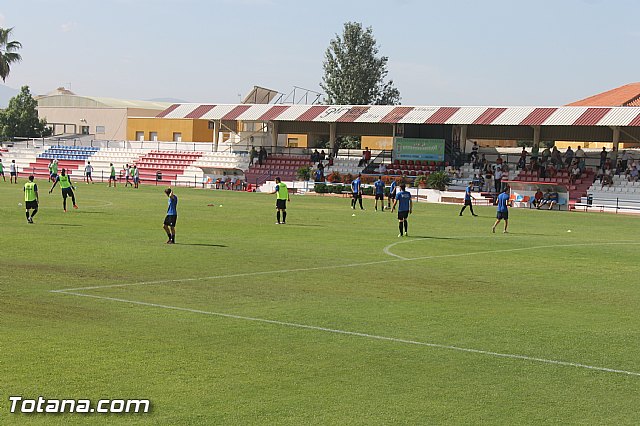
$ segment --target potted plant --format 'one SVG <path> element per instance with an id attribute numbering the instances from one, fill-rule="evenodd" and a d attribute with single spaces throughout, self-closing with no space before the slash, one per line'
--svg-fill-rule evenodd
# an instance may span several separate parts
<path id="1" fill-rule="evenodd" d="M 297 171 L 297 176 L 298 180 L 305 181 L 306 181 L 310 180 L 311 176 L 311 170 L 309 166 L 304 166 L 306 167 L 300 167 Z"/>
<path id="2" fill-rule="evenodd" d="M 334 171 L 327 177 L 327 181 L 328 181 L 331 183 L 338 183 L 342 182 L 342 176 L 338 171 Z"/>
<path id="3" fill-rule="evenodd" d="M 427 180 L 428 180 L 427 176 L 423 175 L 419 175 L 415 178 L 414 182 L 414 186 L 418 187 L 423 189 L 427 187 Z"/>
<path id="4" fill-rule="evenodd" d="M 446 190 L 446 189 L 450 182 L 449 174 L 444 171 L 438 171 L 430 174 L 427 179 L 427 186 L 430 188 L 442 191 Z"/>

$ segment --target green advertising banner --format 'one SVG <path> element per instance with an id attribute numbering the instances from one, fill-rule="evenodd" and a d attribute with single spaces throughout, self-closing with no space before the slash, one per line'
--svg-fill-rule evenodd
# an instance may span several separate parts
<path id="1" fill-rule="evenodd" d="M 445 147 L 445 139 L 428 139 L 406 138 L 395 138 L 394 159 L 403 160 L 419 160 L 440 161 L 444 161 Z"/>

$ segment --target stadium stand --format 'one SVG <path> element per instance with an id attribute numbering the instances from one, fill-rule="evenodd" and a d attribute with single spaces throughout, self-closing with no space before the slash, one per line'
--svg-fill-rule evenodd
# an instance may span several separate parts
<path id="1" fill-rule="evenodd" d="M 113 148 L 102 148 L 92 156 L 89 160 L 94 169 L 93 174 L 94 180 L 108 180 L 110 172 L 110 164 L 112 162 L 119 174 L 125 164 L 134 164 L 138 158 L 149 152 L 149 149 Z"/>
<path id="2" fill-rule="evenodd" d="M 39 179 L 46 179 L 49 177 L 48 166 L 51 160 L 57 160 L 58 164 L 58 170 L 65 168 L 68 174 L 77 179 L 82 177 L 84 166 L 87 160 L 95 154 L 100 149 L 95 147 L 56 146 L 52 146 L 45 150 L 37 156 L 36 161 L 29 164 L 28 168 L 35 177 Z"/>
<path id="3" fill-rule="evenodd" d="M 4 166 L 7 176 L 10 162 L 15 160 L 19 176 L 26 176 L 34 172 L 34 169 L 29 167 L 29 165 L 37 161 L 38 155 L 44 152 L 44 148 L 31 148 L 13 147 L 9 148 L 2 148 L 0 151 L 0 157 Z M 47 169 L 45 165 L 45 174 Z"/>
<path id="4" fill-rule="evenodd" d="M 311 167 L 315 166 L 310 161 L 309 155 L 283 155 L 275 154 L 267 157 L 266 161 L 261 165 L 256 163 L 248 168 L 245 173 L 246 181 L 251 184 L 258 186 L 263 184 L 268 180 L 272 179 L 278 176 L 284 181 L 289 181 L 296 180 L 297 170 L 302 167 Z"/>
<path id="5" fill-rule="evenodd" d="M 215 169 L 216 173 L 212 178 L 221 177 L 225 171 L 236 170 L 244 172 L 249 166 L 249 159 L 247 155 L 241 155 L 229 152 L 205 152 L 197 161 L 185 168 L 182 174 L 178 175 L 173 183 L 177 185 L 184 183 L 203 183 L 205 178 L 205 174 L 202 168 Z"/>
<path id="6" fill-rule="evenodd" d="M 191 165 L 195 162 L 202 156 L 203 152 L 167 151 L 150 151 L 132 163 L 137 166 L 139 173 L 141 182 L 160 181 L 175 181 L 178 175 L 182 175 L 187 167 Z"/>

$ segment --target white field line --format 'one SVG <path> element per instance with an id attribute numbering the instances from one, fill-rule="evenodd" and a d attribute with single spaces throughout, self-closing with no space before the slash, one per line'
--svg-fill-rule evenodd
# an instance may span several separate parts
<path id="1" fill-rule="evenodd" d="M 501 353 L 490 351 L 434 343 L 424 342 L 351 331 L 273 320 L 214 312 L 138 301 L 72 292 L 70 291 L 59 290 L 56 292 L 64 294 L 132 304 L 157 308 L 235 319 L 295 328 L 338 334 L 412 345 L 463 352 L 524 361 L 579 368 L 611 373 L 623 374 L 633 376 L 640 376 L 640 372 L 636 372 L 612 368 L 593 366 L 580 363 L 533 357 L 522 355 Z"/>
<path id="2" fill-rule="evenodd" d="M 391 253 L 390 248 L 401 242 L 392 243 L 383 249 L 386 254 L 397 257 L 392 259 L 337 265 L 330 265 L 302 268 L 273 270 L 201 277 L 148 281 L 107 285 L 70 288 L 49 291 L 53 293 L 59 293 L 123 287 L 149 285 L 202 281 L 276 274 L 280 274 L 346 268 L 375 265 L 386 263 L 399 262 L 405 262 L 470 256 L 544 249 L 590 246 L 619 245 L 640 245 L 640 242 L 626 241 L 619 242 L 578 243 L 574 244 L 542 245 L 518 248 L 491 250 L 441 255 L 424 256 L 412 258 L 405 258 Z M 417 239 L 403 240 L 403 242 L 424 241 L 429 240 Z"/>

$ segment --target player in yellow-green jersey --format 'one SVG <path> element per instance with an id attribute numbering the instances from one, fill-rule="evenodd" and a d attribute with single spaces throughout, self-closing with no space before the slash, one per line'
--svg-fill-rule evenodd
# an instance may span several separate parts
<path id="1" fill-rule="evenodd" d="M 24 194 L 26 213 L 26 218 L 28 223 L 33 224 L 33 218 L 38 211 L 38 190 L 37 186 L 34 182 L 34 176 L 32 175 L 28 177 L 28 181 L 24 186 Z M 34 211 L 30 214 L 29 210 L 33 210 Z"/>
<path id="2" fill-rule="evenodd" d="M 60 175 L 57 178 L 50 190 L 49 193 L 51 193 L 59 181 L 62 190 L 63 202 L 63 209 L 66 213 L 66 201 L 67 197 L 71 197 L 74 209 L 78 209 L 78 206 L 76 205 L 75 196 L 73 190 L 75 187 L 73 186 L 69 175 L 66 174 L 66 170 L 67 169 L 63 168 Z"/>
<path id="3" fill-rule="evenodd" d="M 274 191 L 270 194 L 277 194 L 276 204 L 277 214 L 277 220 L 276 224 L 286 224 L 286 218 L 287 214 L 286 209 L 286 202 L 290 201 L 288 189 L 286 185 L 281 180 L 279 176 L 275 178 L 276 185 Z M 282 222 L 281 219 L 281 211 L 282 213 Z"/>

